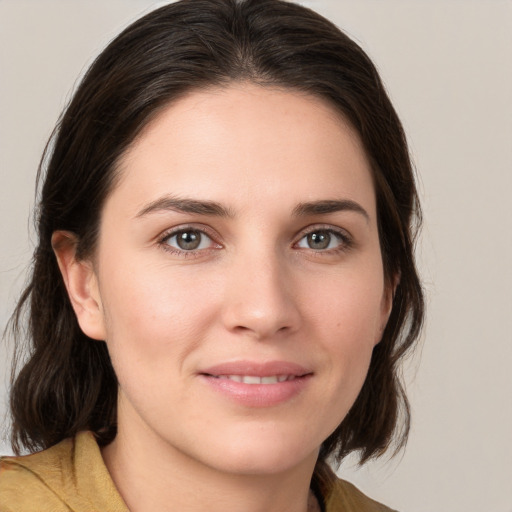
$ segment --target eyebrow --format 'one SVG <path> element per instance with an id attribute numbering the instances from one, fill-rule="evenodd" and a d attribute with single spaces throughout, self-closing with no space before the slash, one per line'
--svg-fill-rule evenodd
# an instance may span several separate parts
<path id="1" fill-rule="evenodd" d="M 229 209 L 214 201 L 189 199 L 190 198 L 180 198 L 173 196 L 164 196 L 146 205 L 137 213 L 136 217 L 139 218 L 147 215 L 153 213 L 171 210 L 180 213 L 187 213 L 210 216 L 223 217 L 232 217 L 235 215 Z"/>
<path id="2" fill-rule="evenodd" d="M 322 215 L 344 211 L 351 211 L 360 214 L 365 218 L 367 222 L 370 222 L 370 217 L 367 211 L 357 202 L 350 200 L 342 199 L 344 200 L 324 200 L 300 203 L 294 208 L 293 214 L 299 217 L 311 215 Z"/>
<path id="3" fill-rule="evenodd" d="M 235 216 L 234 212 L 217 202 L 206 200 L 199 200 L 187 198 L 181 198 L 173 196 L 164 196 L 153 201 L 146 205 L 136 214 L 136 219 L 150 214 L 165 211 L 174 211 L 180 213 L 186 213 L 227 218 L 232 218 Z M 294 216 L 301 217 L 315 215 L 323 215 L 343 211 L 351 211 L 360 214 L 369 222 L 370 217 L 366 210 L 358 203 L 354 201 L 345 199 L 341 200 L 323 200 L 299 203 L 292 212 Z"/>

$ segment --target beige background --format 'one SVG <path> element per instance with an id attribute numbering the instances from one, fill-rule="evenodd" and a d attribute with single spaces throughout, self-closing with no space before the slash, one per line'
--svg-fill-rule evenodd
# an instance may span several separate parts
<path id="1" fill-rule="evenodd" d="M 372 496 L 403 512 L 512 512 L 512 166 L 512 2 L 496 0 L 311 0 L 304 3 L 332 19 L 360 42 L 378 66 L 405 125 L 421 180 L 420 187 L 426 219 L 423 237 L 418 254 L 428 296 L 428 319 L 421 356 L 411 361 L 407 371 L 414 418 L 410 441 L 405 454 L 390 462 L 372 464 L 358 471 L 348 462 L 340 471 Z M 0 0 L 0 327 L 4 326 L 24 279 L 32 247 L 28 240 L 35 171 L 44 144 L 81 71 L 111 38 L 140 14 L 164 3 L 147 0 Z M 4 385 L 8 377 L 5 353 L 0 353 L 0 377 Z M 5 413 L 4 392 L 0 392 L 0 412 Z M 6 452 L 8 446 L 0 440 L 0 452 Z"/>

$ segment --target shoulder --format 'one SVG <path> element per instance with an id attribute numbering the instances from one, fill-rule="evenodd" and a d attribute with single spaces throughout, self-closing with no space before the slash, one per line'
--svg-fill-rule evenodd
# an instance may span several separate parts
<path id="1" fill-rule="evenodd" d="M 320 464 L 315 470 L 316 484 L 322 496 L 325 507 L 325 512 L 396 512 L 384 505 L 370 498 L 363 493 L 355 486 L 349 482 L 338 478 L 330 468 L 325 464 Z"/>
<path id="2" fill-rule="evenodd" d="M 384 505 L 375 501 L 364 494 L 356 487 L 349 482 L 339 479 L 335 483 L 329 500 L 326 505 L 326 512 L 373 512 L 396 512 Z"/>
<path id="3" fill-rule="evenodd" d="M 36 506 L 43 510 L 66 510 L 64 503 L 59 496 L 60 492 L 52 483 L 56 474 L 64 474 L 69 473 L 66 469 L 68 459 L 67 455 L 71 453 L 70 440 L 67 440 L 45 451 L 30 455 L 18 457 L 1 457 L 0 462 L 0 512 L 14 512 L 36 510 Z"/>
<path id="4" fill-rule="evenodd" d="M 117 494 L 102 460 L 98 446 L 92 434 L 84 431 L 71 439 L 67 439 L 48 449 L 34 454 L 18 457 L 1 457 L 0 462 L 0 512 L 56 512 L 73 510 L 79 512 L 99 509 L 120 511 L 126 509 Z"/>

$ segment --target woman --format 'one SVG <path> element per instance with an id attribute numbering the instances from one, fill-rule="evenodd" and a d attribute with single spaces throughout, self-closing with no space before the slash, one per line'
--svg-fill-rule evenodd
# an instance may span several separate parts
<path id="1" fill-rule="evenodd" d="M 155 10 L 129 27 L 108 46 L 90 68 L 59 123 L 42 165 L 37 247 L 31 281 L 13 317 L 14 332 L 21 333 L 23 308 L 28 308 L 32 352 L 12 387 L 13 447 L 38 453 L 1 460 L 0 510 L 175 510 L 356 511 L 387 510 L 332 474 L 326 463 L 357 450 L 363 462 L 405 444 L 409 420 L 407 402 L 397 377 L 400 361 L 418 337 L 424 304 L 412 252 L 419 207 L 404 133 L 372 63 L 360 48 L 326 20 L 306 8 L 277 0 L 185 0 Z"/>

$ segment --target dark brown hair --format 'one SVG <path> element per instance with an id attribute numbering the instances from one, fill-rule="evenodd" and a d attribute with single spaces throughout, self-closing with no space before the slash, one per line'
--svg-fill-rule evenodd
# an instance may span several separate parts
<path id="1" fill-rule="evenodd" d="M 393 443 L 400 448 L 405 442 L 409 428 L 409 407 L 398 376 L 400 361 L 418 338 L 423 316 L 423 296 L 413 257 L 414 235 L 421 216 L 404 132 L 374 66 L 360 47 L 327 20 L 307 8 L 279 0 L 183 0 L 151 12 L 123 31 L 99 56 L 87 72 L 57 126 L 44 154 L 37 177 L 41 186 L 37 220 L 38 245 L 35 249 L 31 279 L 13 315 L 11 326 L 19 345 L 28 324 L 29 357 L 17 376 L 13 374 L 11 405 L 13 424 L 12 441 L 14 450 L 46 448 L 84 429 L 92 430 L 101 444 L 109 443 L 116 435 L 117 383 L 105 343 L 89 339 L 79 328 L 50 244 L 53 231 L 67 230 L 76 234 L 79 259 L 93 255 L 102 205 L 115 184 L 116 163 L 148 122 L 165 106 L 190 90 L 242 81 L 299 90 L 328 100 L 358 132 L 372 166 L 376 191 L 380 241 L 387 283 L 397 283 L 391 315 L 381 342 L 375 347 L 366 381 L 353 407 L 336 431 L 322 444 L 321 457 L 333 456 L 340 459 L 353 450 L 359 451 L 362 461 L 381 454 Z"/>

